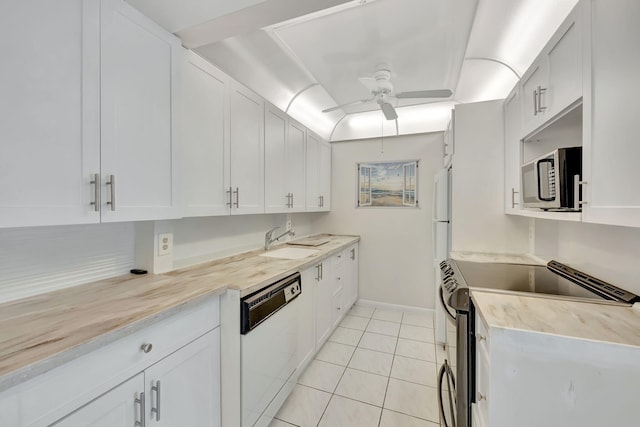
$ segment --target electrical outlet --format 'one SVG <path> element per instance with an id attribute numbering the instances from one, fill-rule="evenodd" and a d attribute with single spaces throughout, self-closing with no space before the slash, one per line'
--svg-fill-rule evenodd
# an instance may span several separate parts
<path id="1" fill-rule="evenodd" d="M 158 256 L 163 256 L 172 254 L 173 241 L 173 237 L 172 233 L 163 233 L 158 235 Z"/>
<path id="2" fill-rule="evenodd" d="M 287 215 L 286 218 L 286 230 L 284 231 L 288 231 L 292 229 L 292 221 L 290 215 Z"/>

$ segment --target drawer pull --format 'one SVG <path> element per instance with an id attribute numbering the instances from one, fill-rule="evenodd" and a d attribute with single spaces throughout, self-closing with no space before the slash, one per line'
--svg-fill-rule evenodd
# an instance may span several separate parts
<path id="1" fill-rule="evenodd" d="M 141 346 L 141 350 L 145 353 L 150 353 L 153 347 L 151 343 L 146 343 Z"/>
<path id="2" fill-rule="evenodd" d="M 486 395 L 484 395 L 481 393 L 479 391 L 477 395 L 478 401 L 486 400 Z"/>

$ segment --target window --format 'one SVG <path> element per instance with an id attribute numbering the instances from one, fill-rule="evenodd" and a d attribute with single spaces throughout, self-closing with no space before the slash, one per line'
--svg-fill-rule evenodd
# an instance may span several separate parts
<path id="1" fill-rule="evenodd" d="M 357 164 L 357 207 L 418 207 L 418 161 L 403 162 L 389 162 L 361 163 Z"/>
<path id="2" fill-rule="evenodd" d="M 361 165 L 359 168 L 359 193 L 358 206 L 371 206 L 371 166 Z"/>

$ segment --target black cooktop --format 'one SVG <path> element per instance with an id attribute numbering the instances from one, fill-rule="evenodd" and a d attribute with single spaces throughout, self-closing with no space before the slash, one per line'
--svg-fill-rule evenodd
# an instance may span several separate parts
<path id="1" fill-rule="evenodd" d="M 630 304 L 639 300 L 638 296 L 601 280 L 556 261 L 551 261 L 546 265 L 535 265 L 496 263 L 485 263 L 455 260 L 448 260 L 441 265 L 445 291 L 452 295 L 457 289 L 472 288 L 480 288 L 491 290 L 513 292 L 521 292 L 575 299 L 584 299 L 596 301 L 602 301 L 607 300 Z"/>

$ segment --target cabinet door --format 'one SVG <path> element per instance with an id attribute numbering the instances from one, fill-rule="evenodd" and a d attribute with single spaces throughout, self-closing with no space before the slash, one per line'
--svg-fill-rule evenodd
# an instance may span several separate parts
<path id="1" fill-rule="evenodd" d="M 287 188 L 287 168 L 291 165 L 286 161 L 287 125 L 287 116 L 282 112 L 271 106 L 266 106 L 265 112 L 265 212 L 270 213 L 284 212 L 289 210 L 289 200 Z"/>
<path id="2" fill-rule="evenodd" d="M 505 128 L 505 137 L 504 141 L 505 147 L 505 186 L 504 190 L 505 198 L 505 213 L 513 213 L 519 211 L 520 207 L 520 171 L 522 162 L 521 153 L 522 121 L 522 102 L 521 95 L 517 87 L 506 100 L 504 104 Z"/>
<path id="3" fill-rule="evenodd" d="M 232 82 L 230 96 L 230 149 L 232 200 L 232 214 L 245 214 L 264 213 L 264 141 L 263 137 L 264 123 L 264 101 L 257 95 L 235 82 Z"/>
<path id="4" fill-rule="evenodd" d="M 331 147 L 330 143 L 322 141 L 320 144 L 320 163 L 319 178 L 321 201 L 320 211 L 329 211 L 331 202 Z"/>
<path id="5" fill-rule="evenodd" d="M 540 89 L 547 89 L 548 73 L 546 57 L 541 55 L 522 78 L 522 98 L 523 106 L 522 110 L 523 116 L 523 130 L 525 134 L 529 134 L 544 123 L 546 119 L 545 111 L 539 111 L 540 103 L 547 104 L 548 91 L 538 96 Z"/>
<path id="6" fill-rule="evenodd" d="M 146 393 L 146 417 L 155 425 L 172 427 L 177 426 L 220 426 L 220 329 L 216 328 L 152 366 L 145 371 Z"/>
<path id="7" fill-rule="evenodd" d="M 640 97 L 638 93 L 638 71 L 640 67 L 640 51 L 636 45 L 640 37 L 640 3 L 633 0 L 617 1 L 614 6 L 603 0 L 592 1 L 592 36 L 585 52 L 590 52 L 592 60 L 590 83 L 592 94 L 585 93 L 584 111 L 583 170 L 587 204 L 583 206 L 583 221 L 595 223 L 640 227 L 640 192 L 638 186 L 640 175 L 638 164 L 640 157 L 640 145 L 637 138 L 640 133 Z"/>
<path id="8" fill-rule="evenodd" d="M 331 278 L 331 260 L 327 259 L 318 265 L 316 299 L 316 331 L 315 335 L 316 341 L 316 348 L 319 349 L 329 337 L 332 331 L 332 312 L 333 296 L 335 288 L 332 284 L 335 283 Z"/>
<path id="9" fill-rule="evenodd" d="M 288 188 L 287 192 L 292 194 L 292 206 L 288 211 L 301 212 L 305 210 L 306 197 L 305 182 L 306 177 L 305 173 L 306 171 L 305 162 L 306 164 L 305 150 L 306 129 L 300 124 L 289 119 L 286 146 L 286 168 L 287 176 L 286 183 Z"/>
<path id="10" fill-rule="evenodd" d="M 143 415 L 141 411 L 142 406 L 139 400 L 145 398 L 143 393 L 144 389 L 144 374 L 140 373 L 74 412 L 53 425 L 57 427 L 130 427 L 135 425 L 142 420 Z"/>
<path id="11" fill-rule="evenodd" d="M 548 90 L 542 97 L 543 107 L 547 106 L 546 117 L 550 118 L 555 116 L 581 97 L 583 92 L 583 86 L 582 23 L 581 8 L 582 4 L 578 4 L 552 37 L 547 55 L 548 67 Z"/>
<path id="12" fill-rule="evenodd" d="M 174 110 L 178 109 L 178 75 L 181 50 L 180 41 L 121 0 L 106 0 L 101 3 L 101 164 L 104 194 L 102 198 L 102 221 L 126 221 L 173 218 L 179 216 L 176 188 L 176 131 Z"/>
<path id="13" fill-rule="evenodd" d="M 0 69 L 0 137 L 2 141 L 2 154 L 0 158 L 0 227 L 28 226 L 99 222 L 100 215 L 91 204 L 95 199 L 90 175 L 99 173 L 100 126 L 99 121 L 99 3 L 81 0 L 36 1 L 5 0 L 0 3 L 0 20 L 5 40 L 2 45 L 2 65 Z"/>
<path id="14" fill-rule="evenodd" d="M 186 56 L 183 74 L 183 92 L 182 135 L 181 144 L 184 162 L 184 176 L 182 185 L 185 207 L 184 216 L 197 216 L 228 215 L 230 210 L 228 189 L 229 185 L 229 169 L 228 152 L 225 152 L 225 140 L 228 136 L 228 106 L 227 102 L 228 77 L 216 68 L 190 50 Z"/>
<path id="15" fill-rule="evenodd" d="M 347 258 L 345 261 L 345 277 L 343 286 L 345 289 L 345 300 L 346 304 L 345 311 L 348 311 L 358 298 L 358 283 L 359 277 L 358 268 L 359 262 L 358 245 L 356 244 L 347 250 Z"/>
<path id="16" fill-rule="evenodd" d="M 315 324 L 316 304 L 317 272 L 316 268 L 310 268 L 301 273 L 302 292 L 299 298 L 298 308 L 299 312 L 298 316 L 299 320 L 298 337 L 297 341 L 298 345 L 297 361 L 298 375 L 310 361 L 315 353 Z"/>
<path id="17" fill-rule="evenodd" d="M 320 143 L 321 143 L 319 138 L 310 132 L 307 132 L 306 151 L 306 211 L 316 211 L 320 210 Z"/>

